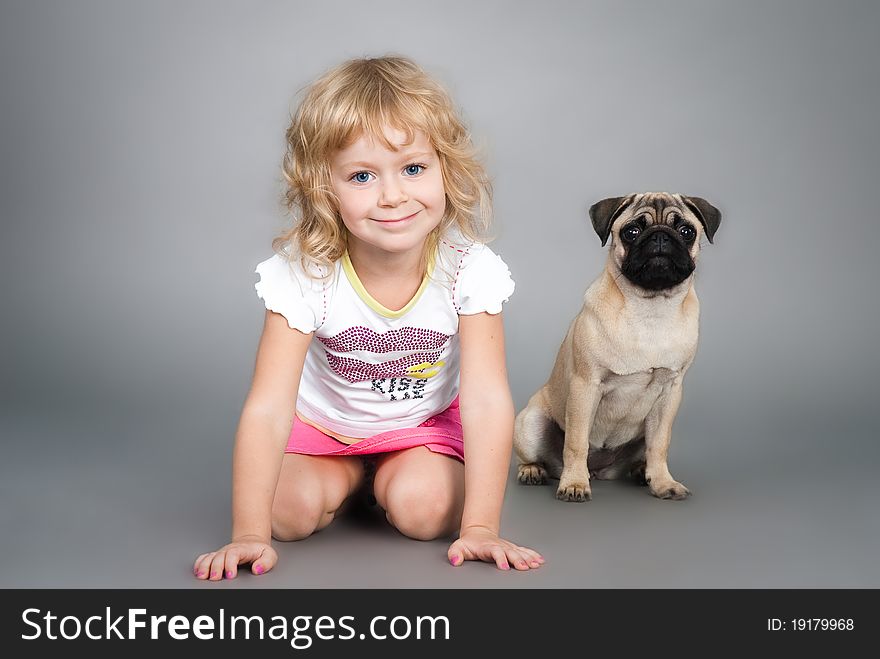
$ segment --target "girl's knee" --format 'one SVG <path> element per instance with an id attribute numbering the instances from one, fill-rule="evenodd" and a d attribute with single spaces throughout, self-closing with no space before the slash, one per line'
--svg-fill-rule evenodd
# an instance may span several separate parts
<path id="1" fill-rule="evenodd" d="M 344 494 L 337 496 L 319 489 L 293 488 L 289 491 L 276 493 L 272 511 L 272 534 L 275 539 L 282 541 L 293 541 L 303 539 L 328 525 L 332 520 L 346 498 Z"/>
<path id="2" fill-rule="evenodd" d="M 327 512 L 323 497 L 318 493 L 303 491 L 286 493 L 282 496 L 277 495 L 273 503 L 272 516 L 272 536 L 276 539 L 282 541 L 292 541 L 304 539 L 320 528 Z"/>
<path id="3" fill-rule="evenodd" d="M 278 540 L 290 541 L 303 539 L 328 525 L 362 475 L 362 468 L 359 463 L 351 464 L 345 463 L 323 463 L 323 468 L 317 470 L 289 471 L 282 470 L 272 507 L 272 536 Z"/>
<path id="4" fill-rule="evenodd" d="M 386 494 L 385 508 L 387 520 L 406 536 L 419 540 L 430 540 L 451 535 L 457 530 L 461 520 L 462 504 L 461 497 L 450 487 L 439 487 L 412 479 L 403 480 L 399 478 L 389 484 Z"/>

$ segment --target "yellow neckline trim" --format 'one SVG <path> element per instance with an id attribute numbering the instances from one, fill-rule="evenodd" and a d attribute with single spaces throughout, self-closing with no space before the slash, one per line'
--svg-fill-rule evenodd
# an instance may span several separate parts
<path id="1" fill-rule="evenodd" d="M 419 288 L 409 302 L 402 308 L 396 311 L 389 309 L 373 298 L 363 285 L 354 268 L 347 250 L 342 256 L 342 267 L 350 283 L 358 295 L 369 307 L 382 316 L 394 319 L 401 317 L 411 310 L 423 293 L 430 281 L 430 275 L 433 271 L 435 262 L 435 253 L 432 249 L 429 259 L 425 275 Z"/>

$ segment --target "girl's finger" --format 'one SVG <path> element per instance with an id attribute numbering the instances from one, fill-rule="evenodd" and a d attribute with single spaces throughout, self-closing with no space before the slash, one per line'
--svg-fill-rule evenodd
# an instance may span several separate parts
<path id="1" fill-rule="evenodd" d="M 237 574 L 237 569 L 240 562 L 243 562 L 242 552 L 236 549 L 227 551 L 224 563 L 224 576 L 228 579 L 233 579 Z"/>
<path id="2" fill-rule="evenodd" d="M 524 555 L 530 566 L 531 567 L 538 567 L 544 563 L 544 558 L 537 552 L 528 548 L 522 547 L 518 547 L 519 552 Z"/>
<path id="3" fill-rule="evenodd" d="M 455 541 L 450 547 L 447 553 L 447 556 L 450 564 L 457 567 L 463 564 L 465 560 L 464 550 L 459 541 Z"/>
<path id="4" fill-rule="evenodd" d="M 216 553 L 210 563 L 208 579 L 212 581 L 218 581 L 222 579 L 225 561 L 226 551 L 221 551 Z"/>
<path id="5" fill-rule="evenodd" d="M 195 576 L 200 579 L 207 579 L 209 575 L 210 565 L 214 555 L 214 552 L 206 554 L 203 554 L 200 558 L 194 569 Z"/>
<path id="6" fill-rule="evenodd" d="M 503 547 L 504 552 L 508 560 L 508 562 L 515 570 L 529 570 L 529 565 L 527 559 L 514 545 L 508 544 Z"/>
<path id="7" fill-rule="evenodd" d="M 261 575 L 267 572 L 273 568 L 277 560 L 277 555 L 274 550 L 270 548 L 265 548 L 257 559 L 253 561 L 251 568 L 252 573 L 256 575 Z"/>
<path id="8" fill-rule="evenodd" d="M 491 548 L 490 553 L 492 558 L 499 569 L 505 570 L 509 570 L 509 563 L 506 554 L 500 545 L 496 545 Z"/>

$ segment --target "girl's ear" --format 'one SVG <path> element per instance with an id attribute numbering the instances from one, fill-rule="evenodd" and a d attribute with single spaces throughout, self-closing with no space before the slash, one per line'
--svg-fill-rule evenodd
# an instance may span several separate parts
<path id="1" fill-rule="evenodd" d="M 632 195 L 624 197 L 616 197 L 608 198 L 598 202 L 589 208 L 589 213 L 594 229 L 599 236 L 603 247 L 606 245 L 614 220 L 622 213 L 632 200 Z"/>

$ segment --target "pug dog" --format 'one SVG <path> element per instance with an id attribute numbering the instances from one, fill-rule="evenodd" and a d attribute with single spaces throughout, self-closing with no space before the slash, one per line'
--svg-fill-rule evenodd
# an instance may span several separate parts
<path id="1" fill-rule="evenodd" d="M 630 476 L 649 486 L 651 494 L 662 499 L 684 500 L 691 492 L 671 475 L 667 463 L 671 430 L 682 396 L 683 379 L 694 358 L 697 346 L 699 305 L 694 288 L 694 273 L 703 236 L 711 243 L 721 221 L 721 212 L 703 198 L 661 192 L 633 194 L 601 200 L 590 208 L 589 215 L 603 247 L 612 239 L 604 271 L 586 290 L 583 307 L 569 327 L 549 379 L 516 417 L 514 439 L 519 483 L 534 485 L 546 483 L 548 476 L 559 479 L 557 499 L 575 502 L 591 500 L 590 478 L 611 479 Z"/>

